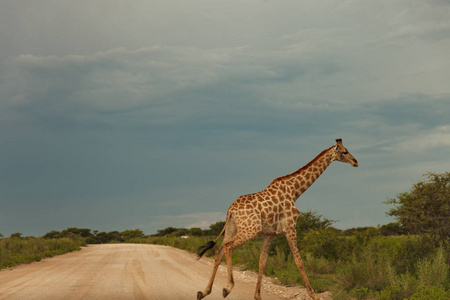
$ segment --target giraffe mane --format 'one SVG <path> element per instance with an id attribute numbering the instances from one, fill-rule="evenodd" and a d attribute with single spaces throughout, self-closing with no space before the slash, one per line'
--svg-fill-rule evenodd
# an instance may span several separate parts
<path id="1" fill-rule="evenodd" d="M 287 178 L 293 176 L 291 175 L 296 175 L 306 169 L 314 163 L 327 152 L 332 148 L 335 146 L 333 146 L 326 149 L 325 149 L 320 153 L 312 160 L 305 165 L 299 169 L 289 174 L 278 177 L 273 180 L 270 184 L 271 185 L 275 183 L 276 182 L 281 181 Z"/>

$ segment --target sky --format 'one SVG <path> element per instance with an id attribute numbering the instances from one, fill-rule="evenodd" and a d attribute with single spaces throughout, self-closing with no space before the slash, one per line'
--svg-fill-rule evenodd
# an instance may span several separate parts
<path id="1" fill-rule="evenodd" d="M 388 224 L 396 220 L 385 215 L 391 207 L 382 202 L 408 190 L 428 172 L 442 173 L 450 170 L 450 2 L 442 0 L 333 1 L 329 0 L 229 1 L 203 0 L 178 1 L 128 0 L 29 1 L 1 0 L 0 7 L 0 232 L 5 236 L 19 231 L 25 236 L 41 236 L 50 231 L 76 227 L 109 232 L 140 228 L 148 235 L 168 227 L 208 228 L 210 224 L 225 220 L 227 209 L 238 196 L 263 190 L 274 178 L 293 172 L 307 163 L 323 150 L 335 144 L 335 139 L 342 138 L 344 145 L 359 162 L 358 168 L 334 161 L 319 179 L 295 202 L 300 211 L 313 211 L 336 222 L 334 226 L 341 229 Z"/>

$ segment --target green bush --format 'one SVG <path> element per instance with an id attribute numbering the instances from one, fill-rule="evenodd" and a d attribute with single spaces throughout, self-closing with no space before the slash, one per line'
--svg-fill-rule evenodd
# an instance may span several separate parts
<path id="1" fill-rule="evenodd" d="M 328 229 L 311 230 L 306 233 L 303 239 L 302 243 L 303 247 L 303 251 L 311 252 L 315 257 L 322 257 L 329 260 L 337 259 L 339 255 L 340 238 L 333 229 L 327 228 Z"/>
<path id="2" fill-rule="evenodd" d="M 389 285 L 389 274 L 392 269 L 390 257 L 383 253 L 372 252 L 367 248 L 360 257 L 353 257 L 351 261 L 345 263 L 339 266 L 338 271 L 338 280 L 345 289 L 350 290 L 356 288 L 363 288 L 365 287 L 374 290 L 380 290 Z"/>
<path id="3" fill-rule="evenodd" d="M 14 266 L 25 263 L 29 263 L 35 261 L 39 261 L 44 258 L 53 256 L 77 250 L 82 246 L 86 245 L 85 240 L 80 238 L 76 239 L 63 238 L 57 239 L 31 238 L 33 237 L 24 238 L 15 237 L 11 238 L 6 238 L 0 239 L 0 269 Z"/>
<path id="4" fill-rule="evenodd" d="M 399 287 L 395 286 L 389 286 L 381 291 L 378 296 L 377 299 L 378 300 L 401 300 L 405 299 L 405 297 L 403 289 Z"/>
<path id="5" fill-rule="evenodd" d="M 329 291 L 332 286 L 334 283 L 332 279 L 330 278 L 320 276 L 316 276 L 312 274 L 308 275 L 310 283 L 316 293 L 320 293 L 324 292 Z M 297 272 L 299 274 L 298 269 Z"/>
<path id="6" fill-rule="evenodd" d="M 381 294 L 388 292 L 388 294 L 392 294 L 392 299 L 405 299 L 410 297 L 417 289 L 417 279 L 412 275 L 408 272 L 404 274 L 396 274 L 394 270 L 391 269 L 391 273 L 389 275 L 389 279 L 390 285 L 384 289 L 383 289 Z"/>
<path id="7" fill-rule="evenodd" d="M 308 252 L 303 255 L 304 264 L 306 269 L 308 272 L 308 274 L 331 274 L 335 272 L 336 268 L 336 262 L 333 260 L 328 260 L 323 257 L 318 257 L 320 258 L 315 257 L 313 254 Z"/>
<path id="8" fill-rule="evenodd" d="M 428 259 L 427 258 L 419 260 L 416 265 L 416 270 L 418 278 L 419 284 L 419 288 L 422 288 L 430 286 L 438 286 L 442 284 L 447 278 L 448 272 L 447 259 L 447 255 L 443 247 L 439 247 L 434 256 Z"/>
<path id="9" fill-rule="evenodd" d="M 408 236 L 408 238 L 404 239 L 397 245 L 392 249 L 393 263 L 395 267 L 400 273 L 404 273 L 410 270 L 414 270 L 415 266 L 420 259 L 426 258 L 431 254 L 435 252 L 436 246 L 435 242 L 430 237 L 426 236 Z"/>
<path id="10" fill-rule="evenodd" d="M 415 276 L 409 272 L 401 274 L 397 272 L 394 268 L 390 267 L 386 275 L 389 282 L 389 286 L 383 289 L 379 295 L 378 299 L 405 299 L 422 290 L 428 290 L 429 288 L 438 287 L 447 280 L 448 272 L 448 265 L 446 264 L 447 256 L 443 247 L 439 247 L 430 258 L 419 259 L 412 268 L 417 271 Z M 433 298 L 422 298 L 425 299 L 435 299 Z"/>
<path id="11" fill-rule="evenodd" d="M 268 261 L 266 266 L 265 275 L 276 277 L 281 284 L 288 285 L 294 285 L 303 283 L 301 276 L 297 267 L 291 254 L 286 255 L 284 252 L 279 249 L 277 249 L 276 253 L 268 257 Z"/>
<path id="12" fill-rule="evenodd" d="M 408 236 L 397 236 L 389 237 L 378 235 L 376 230 L 366 228 L 357 232 L 352 236 L 343 236 L 340 232 L 326 229 L 311 230 L 304 234 L 304 239 L 299 241 L 306 271 L 313 288 L 318 292 L 333 290 L 333 299 L 348 299 L 352 297 L 358 299 L 407 299 L 424 287 L 441 284 L 444 288 L 450 285 L 448 270 L 446 248 L 438 248 L 429 243 L 428 237 Z M 288 285 L 302 285 L 303 281 L 295 263 L 284 236 L 280 236 L 275 238 L 270 251 L 264 275 L 276 277 L 281 284 Z M 259 236 L 234 250 L 233 257 L 233 264 L 239 265 L 243 268 L 258 272 L 261 246 L 261 236 Z M 168 245 L 194 252 L 212 237 L 191 237 L 187 239 L 171 236 L 164 236 L 131 240 L 131 242 L 143 242 L 157 244 Z M 207 256 L 213 256 L 215 250 L 220 244 L 220 240 L 215 248 L 208 252 Z M 321 249 L 330 245 L 333 249 Z"/>
<path id="13" fill-rule="evenodd" d="M 411 296 L 410 300 L 446 300 L 450 299 L 450 294 L 442 287 L 432 286 L 428 286 L 430 287 L 426 287 L 415 293 Z"/>
<path id="14" fill-rule="evenodd" d="M 358 300 L 362 299 L 366 299 L 369 295 L 370 294 L 370 290 L 367 288 L 361 287 L 363 288 L 358 288 L 353 290 L 352 293 Z"/>
<path id="15" fill-rule="evenodd" d="M 352 299 L 408 299 L 412 296 L 431 286 L 439 286 L 446 291 L 450 289 L 450 281 L 447 251 L 450 247 L 450 241 L 440 241 L 443 246 L 439 247 L 436 241 L 427 236 L 388 236 L 380 235 L 382 229 L 370 227 L 350 230 L 345 233 L 327 226 L 313 215 L 308 215 L 304 218 L 310 221 L 307 229 L 298 235 L 298 244 L 310 282 L 316 292 L 332 291 L 334 300 Z M 304 284 L 295 262 L 285 236 L 281 235 L 274 238 L 270 247 L 268 260 L 265 271 L 266 275 L 276 277 L 281 284 L 290 285 Z M 242 268 L 258 272 L 262 236 L 256 238 L 236 248 L 233 254 L 233 264 L 238 265 Z M 142 238 L 130 242 L 141 242 L 168 245 L 195 252 L 202 245 L 212 238 L 207 236 L 191 237 L 187 239 L 166 235 L 166 236 Z M 215 248 L 205 253 L 209 256 L 214 256 L 214 251 L 220 245 L 220 239 Z"/>

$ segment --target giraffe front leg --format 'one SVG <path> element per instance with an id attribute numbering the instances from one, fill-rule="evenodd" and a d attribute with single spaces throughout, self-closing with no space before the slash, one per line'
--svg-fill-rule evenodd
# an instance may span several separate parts
<path id="1" fill-rule="evenodd" d="M 297 244 L 297 238 L 296 231 L 295 229 L 291 229 L 290 231 L 285 234 L 285 235 L 287 239 L 292 253 L 296 264 L 299 270 L 303 280 L 309 296 L 313 299 L 315 300 L 319 300 L 319 299 L 315 294 L 313 289 L 308 279 L 307 275 L 305 271 L 303 262 L 298 249 Z"/>
<path id="2" fill-rule="evenodd" d="M 263 273 L 266 266 L 267 260 L 270 244 L 274 236 L 270 235 L 265 235 L 263 239 L 261 252 L 259 262 L 259 270 L 257 283 L 255 292 L 254 297 L 257 300 L 261 300 L 261 294 L 260 294 L 262 279 Z"/>
<path id="3" fill-rule="evenodd" d="M 213 270 L 210 279 L 206 288 L 202 293 L 202 291 L 198 291 L 197 296 L 197 300 L 203 299 L 205 297 L 211 293 L 212 288 L 217 270 L 224 256 L 224 253 L 222 245 L 221 247 L 216 250 L 215 256 L 215 260 Z"/>

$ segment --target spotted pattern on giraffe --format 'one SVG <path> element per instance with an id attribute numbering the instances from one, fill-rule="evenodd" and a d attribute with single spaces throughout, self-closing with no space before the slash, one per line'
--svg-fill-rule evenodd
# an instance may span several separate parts
<path id="1" fill-rule="evenodd" d="M 263 245 L 260 258 L 260 267 L 255 294 L 255 299 L 261 299 L 260 291 L 262 276 L 267 260 L 269 246 L 273 237 L 282 233 L 286 236 L 294 258 L 310 297 L 316 300 L 317 298 L 308 280 L 300 254 L 297 247 L 296 235 L 296 224 L 300 215 L 300 211 L 295 205 L 296 200 L 312 185 L 333 161 L 340 161 L 357 167 L 358 163 L 343 145 L 342 140 L 338 138 L 336 145 L 324 150 L 305 166 L 290 174 L 274 179 L 267 188 L 259 192 L 238 197 L 228 210 L 225 226 L 217 239 L 208 243 L 207 249 L 213 247 L 218 238 L 225 232 L 224 240 L 221 246 L 217 249 L 213 271 L 206 289 L 198 292 L 197 299 L 199 300 L 210 294 L 218 267 L 224 256 L 226 257 L 228 274 L 228 286 L 222 290 L 225 298 L 231 291 L 234 285 L 232 273 L 231 255 L 235 248 L 253 238 L 259 233 L 263 233 Z"/>

